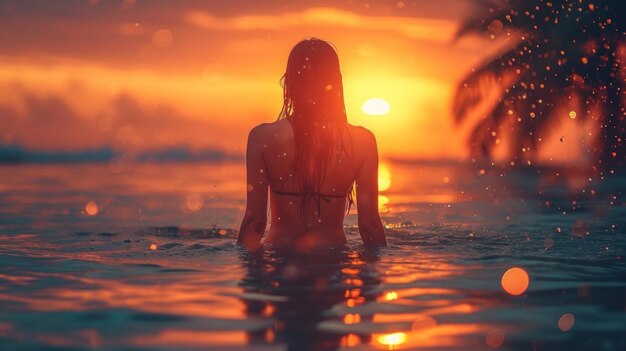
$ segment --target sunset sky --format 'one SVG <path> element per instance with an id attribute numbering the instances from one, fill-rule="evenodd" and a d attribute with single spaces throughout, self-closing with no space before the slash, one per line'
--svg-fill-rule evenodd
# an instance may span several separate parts
<path id="1" fill-rule="evenodd" d="M 280 112 L 282 92 L 279 84 L 290 48 L 302 38 L 313 36 L 332 41 L 338 49 L 343 72 L 347 112 L 350 123 L 367 126 L 377 135 L 381 155 L 411 158 L 463 158 L 466 154 L 467 127 L 454 125 L 451 116 L 451 96 L 458 81 L 476 64 L 496 51 L 497 43 L 478 37 L 468 37 L 454 42 L 454 34 L 461 21 L 473 13 L 467 0 L 363 1 L 356 0 L 334 1 L 120 1 L 3 1 L 0 5 L 0 90 L 0 144 L 17 144 L 30 149 L 45 150 L 77 150 L 107 146 L 119 149 L 151 149 L 187 145 L 193 148 L 216 148 L 229 153 L 241 153 L 249 129 L 258 123 L 273 121 Z M 382 98 L 390 104 L 389 114 L 381 116 L 368 116 L 360 108 L 370 98 Z"/>

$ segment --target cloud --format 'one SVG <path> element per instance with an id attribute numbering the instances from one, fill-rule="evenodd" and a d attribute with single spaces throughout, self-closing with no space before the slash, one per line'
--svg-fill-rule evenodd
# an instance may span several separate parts
<path id="1" fill-rule="evenodd" d="M 198 27 L 211 30 L 226 31 L 232 30 L 237 31 L 272 30 L 280 31 L 309 26 L 321 27 L 327 26 L 350 29 L 393 32 L 410 38 L 441 42 L 451 42 L 458 25 L 456 21 L 437 19 L 416 18 L 393 16 L 370 16 L 358 14 L 354 12 L 332 8 L 320 7 L 306 9 L 300 12 L 289 12 L 281 14 L 263 15 L 244 15 L 229 17 L 221 17 L 215 16 L 208 12 L 199 10 L 189 11 L 185 16 L 187 22 Z"/>
<path id="2" fill-rule="evenodd" d="M 31 151 L 75 152 L 82 150 L 97 150 L 96 154 L 101 155 L 100 148 L 104 147 L 137 153 L 164 148 L 169 151 L 153 155 L 158 160 L 166 160 L 181 157 L 180 148 L 190 148 L 190 150 L 227 149 L 235 153 L 242 153 L 228 144 L 233 140 L 237 143 L 238 137 L 224 138 L 224 132 L 229 129 L 214 121 L 189 117 L 167 103 L 143 104 L 130 94 L 122 93 L 113 96 L 107 105 L 111 106 L 110 111 L 93 111 L 91 115 L 79 115 L 62 96 L 54 93 L 38 96 L 31 92 L 23 92 L 19 99 L 24 108 L 20 109 L 8 104 L 0 105 L 0 123 L 4 126 L 0 132 L 0 145 L 17 145 Z M 64 159 L 66 154 L 53 154 L 42 158 Z M 208 154 L 184 156 L 184 158 L 211 158 Z M 82 155 L 67 157 L 80 159 L 89 157 Z M 243 132 L 239 139 L 246 138 Z M 13 152 L 7 148 L 5 154 Z"/>

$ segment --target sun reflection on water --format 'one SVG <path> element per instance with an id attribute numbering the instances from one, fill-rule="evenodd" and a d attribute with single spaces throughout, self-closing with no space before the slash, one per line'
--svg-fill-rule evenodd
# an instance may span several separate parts
<path id="1" fill-rule="evenodd" d="M 405 343 L 407 339 L 407 335 L 402 332 L 395 332 L 397 333 L 384 334 L 380 335 L 376 335 L 375 338 L 381 345 L 387 346 L 389 350 L 396 350 L 397 346 L 401 345 Z"/>

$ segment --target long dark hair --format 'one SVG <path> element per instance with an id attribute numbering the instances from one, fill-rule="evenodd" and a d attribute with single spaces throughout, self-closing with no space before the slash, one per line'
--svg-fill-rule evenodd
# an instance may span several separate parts
<path id="1" fill-rule="evenodd" d="M 342 76 L 340 70 L 339 61 L 335 48 L 328 42 L 315 38 L 309 38 L 301 41 L 294 46 L 289 56 L 286 71 L 281 80 L 283 91 L 283 106 L 278 119 L 288 118 L 293 128 L 296 152 L 293 167 L 293 175 L 302 194 L 302 209 L 311 198 L 316 202 L 319 216 L 321 187 L 325 179 L 327 167 L 335 151 L 346 152 L 343 142 L 343 132 L 347 130 L 347 120 L 343 92 Z M 354 185 L 348 195 L 347 213 L 353 203 Z"/>

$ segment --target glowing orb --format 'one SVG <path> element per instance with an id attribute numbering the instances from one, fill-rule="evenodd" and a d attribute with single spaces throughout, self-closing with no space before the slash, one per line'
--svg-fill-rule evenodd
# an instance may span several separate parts
<path id="1" fill-rule="evenodd" d="M 503 289 L 508 293 L 512 295 L 520 295 L 526 291 L 528 287 L 529 283 L 529 277 L 527 273 L 524 269 L 517 267 L 513 267 L 505 272 L 502 277 L 501 282 Z"/>
<path id="2" fill-rule="evenodd" d="M 386 100 L 379 98 L 370 98 L 363 103 L 361 107 L 362 111 L 367 114 L 370 115 L 380 116 L 388 114 L 390 110 L 390 105 Z"/>
<path id="3" fill-rule="evenodd" d="M 94 216 L 98 213 L 99 209 L 95 201 L 89 201 L 85 206 L 85 211 L 88 215 L 93 216 Z"/>

